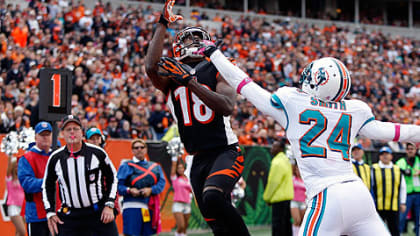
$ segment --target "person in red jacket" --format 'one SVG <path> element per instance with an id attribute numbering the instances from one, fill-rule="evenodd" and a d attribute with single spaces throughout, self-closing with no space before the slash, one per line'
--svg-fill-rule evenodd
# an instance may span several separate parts
<path id="1" fill-rule="evenodd" d="M 48 122 L 42 121 L 35 126 L 35 145 L 29 148 L 22 158 L 20 158 L 18 164 L 18 178 L 24 190 L 26 202 L 25 211 L 25 217 L 27 224 L 27 231 L 29 236 L 35 235 L 38 236 L 49 236 L 49 231 L 46 217 L 46 213 L 42 199 L 42 188 L 41 188 L 46 165 L 50 154 L 51 154 L 52 132 L 52 127 Z"/>

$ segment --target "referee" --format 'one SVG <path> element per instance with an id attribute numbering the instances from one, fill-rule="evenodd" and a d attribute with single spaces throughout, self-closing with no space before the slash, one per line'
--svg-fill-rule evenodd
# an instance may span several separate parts
<path id="1" fill-rule="evenodd" d="M 76 116 L 68 115 L 63 120 L 61 130 L 67 145 L 52 153 L 47 164 L 42 186 L 43 190 L 43 200 L 47 215 L 49 229 L 52 235 L 79 236 L 90 235 L 113 236 L 118 236 L 118 231 L 114 219 L 114 215 L 113 211 L 117 188 L 116 173 L 115 169 L 107 154 L 104 150 L 97 146 L 86 143 L 82 141 L 83 133 L 81 122 Z M 59 212 L 55 213 L 55 205 L 56 185 L 57 179 L 60 193 L 61 205 Z"/>

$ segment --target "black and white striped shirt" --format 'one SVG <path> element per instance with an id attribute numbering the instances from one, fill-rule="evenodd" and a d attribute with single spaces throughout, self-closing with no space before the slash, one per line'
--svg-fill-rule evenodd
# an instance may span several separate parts
<path id="1" fill-rule="evenodd" d="M 47 164 L 42 186 L 43 192 L 43 201 L 48 217 L 55 214 L 55 199 L 56 183 L 58 179 L 61 202 L 63 206 L 74 208 L 80 208 L 91 207 L 97 204 L 103 204 L 107 202 L 114 202 L 117 190 L 117 184 L 116 171 L 110 159 L 105 151 L 101 148 L 97 146 L 83 142 L 82 147 L 78 152 L 74 153 L 74 157 L 70 157 L 70 152 L 66 146 L 60 148 L 51 154 Z"/>

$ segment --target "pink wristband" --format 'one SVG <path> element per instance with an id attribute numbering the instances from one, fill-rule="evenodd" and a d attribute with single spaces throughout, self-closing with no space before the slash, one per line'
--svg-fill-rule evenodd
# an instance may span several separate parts
<path id="1" fill-rule="evenodd" d="M 395 135 L 393 141 L 399 141 L 400 135 L 400 124 L 396 124 L 395 127 Z"/>
<path id="2" fill-rule="evenodd" d="M 243 87 L 247 84 L 251 82 L 252 82 L 252 78 L 251 80 L 248 76 L 247 78 L 243 79 L 238 86 L 236 90 L 238 94 L 239 93 L 240 94 Z"/>

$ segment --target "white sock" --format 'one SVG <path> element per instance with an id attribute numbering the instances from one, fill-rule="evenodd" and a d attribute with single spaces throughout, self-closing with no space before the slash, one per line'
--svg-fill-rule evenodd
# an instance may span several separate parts
<path id="1" fill-rule="evenodd" d="M 300 227 L 295 225 L 292 226 L 293 236 L 298 236 Z"/>
<path id="2" fill-rule="evenodd" d="M 175 231 L 175 236 L 182 236 L 182 234 Z"/>

